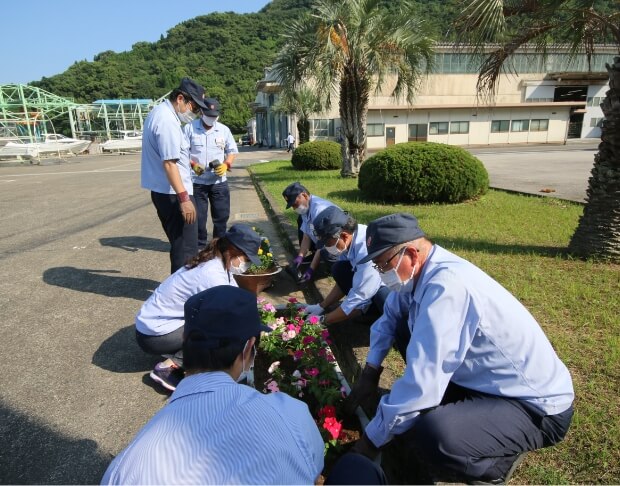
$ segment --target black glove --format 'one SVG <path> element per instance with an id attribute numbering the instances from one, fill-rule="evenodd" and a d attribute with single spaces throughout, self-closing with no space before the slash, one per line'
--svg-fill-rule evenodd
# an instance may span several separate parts
<path id="1" fill-rule="evenodd" d="M 376 368 L 366 364 L 359 379 L 354 385 L 350 394 L 345 401 L 344 406 L 346 413 L 353 414 L 358 406 L 371 410 L 376 407 L 377 401 L 379 396 L 378 391 L 378 385 L 380 376 L 383 370 L 383 367 Z"/>

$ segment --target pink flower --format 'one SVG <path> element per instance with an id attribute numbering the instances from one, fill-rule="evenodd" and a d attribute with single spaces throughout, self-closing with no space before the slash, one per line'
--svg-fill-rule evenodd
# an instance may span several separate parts
<path id="1" fill-rule="evenodd" d="M 331 353 L 327 353 L 326 360 L 329 362 L 333 362 L 335 361 L 335 357 Z"/>
<path id="2" fill-rule="evenodd" d="M 343 385 L 340 389 L 341 394 L 342 398 L 346 398 L 347 394 L 346 388 Z"/>
<path id="3" fill-rule="evenodd" d="M 290 330 L 283 333 L 282 334 L 282 340 L 284 341 L 288 341 L 292 339 L 296 336 L 296 332 L 294 330 Z"/>
<path id="4" fill-rule="evenodd" d="M 324 340 L 328 338 L 329 338 L 329 331 L 326 329 L 325 329 L 321 331 L 321 338 Z"/>
<path id="5" fill-rule="evenodd" d="M 271 392 L 273 393 L 281 391 L 280 390 L 278 384 L 274 380 L 270 380 L 267 384 L 267 389 Z"/>
<path id="6" fill-rule="evenodd" d="M 299 390 L 305 387 L 307 383 L 307 380 L 303 378 L 301 378 L 297 381 L 291 383 Z"/>
<path id="7" fill-rule="evenodd" d="M 312 336 L 305 336 L 302 341 L 303 346 L 304 345 L 307 345 L 312 343 L 315 342 L 316 339 Z"/>
<path id="8" fill-rule="evenodd" d="M 277 326 L 281 326 L 285 324 L 285 319 L 282 317 L 277 317 L 275 323 L 276 321 Z"/>
<path id="9" fill-rule="evenodd" d="M 293 352 L 293 357 L 294 361 L 298 361 L 302 358 L 304 353 L 303 350 L 297 350 Z"/>
<path id="10" fill-rule="evenodd" d="M 314 367 L 315 368 L 308 369 L 305 371 L 307 375 L 311 376 L 313 377 L 318 376 L 319 372 L 318 368 Z"/>
<path id="11" fill-rule="evenodd" d="M 293 303 L 298 303 L 298 300 L 294 297 L 290 297 L 288 300 L 288 302 Z"/>
<path id="12" fill-rule="evenodd" d="M 274 306 L 270 303 L 266 303 L 268 304 L 264 304 L 262 308 L 264 312 L 275 312 L 276 310 Z"/>
<path id="13" fill-rule="evenodd" d="M 318 316 L 314 315 L 312 315 L 308 320 L 311 324 L 315 324 L 319 323 L 320 320 Z"/>
<path id="14" fill-rule="evenodd" d="M 257 303 L 260 304 L 261 304 L 267 300 L 264 298 L 257 298 Z"/>
<path id="15" fill-rule="evenodd" d="M 331 383 L 332 382 L 328 379 L 324 379 L 326 380 L 319 380 L 318 384 L 321 386 L 329 386 Z"/>
<path id="16" fill-rule="evenodd" d="M 296 329 L 295 325 L 291 324 L 288 324 L 286 327 L 286 329 L 290 330 L 294 330 Z"/>
<path id="17" fill-rule="evenodd" d="M 325 417 L 322 427 L 329 432 L 333 440 L 337 440 L 340 435 L 342 428 L 342 423 L 338 421 L 335 417 Z"/>
<path id="18" fill-rule="evenodd" d="M 269 366 L 268 371 L 269 374 L 273 374 L 274 371 L 278 369 L 280 365 L 280 361 L 275 361 Z"/>

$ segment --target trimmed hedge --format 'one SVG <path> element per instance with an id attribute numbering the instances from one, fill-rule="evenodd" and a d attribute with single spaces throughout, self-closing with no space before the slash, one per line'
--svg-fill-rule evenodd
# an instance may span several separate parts
<path id="1" fill-rule="evenodd" d="M 362 164 L 358 181 L 358 187 L 366 198 L 387 201 L 410 203 L 426 203 L 430 202 L 455 203 L 474 198 L 487 192 L 489 184 L 488 174 L 481 161 L 462 148 L 455 146 L 429 142 L 410 142 L 391 146 L 369 158 Z"/>
<path id="2" fill-rule="evenodd" d="M 340 169 L 342 165 L 341 147 L 338 143 L 330 141 L 314 141 L 301 144 L 294 151 L 291 161 L 295 169 L 300 170 L 327 170 Z"/>

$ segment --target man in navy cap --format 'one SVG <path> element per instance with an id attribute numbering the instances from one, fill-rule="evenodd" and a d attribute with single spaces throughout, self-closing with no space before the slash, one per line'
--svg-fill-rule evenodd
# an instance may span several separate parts
<path id="1" fill-rule="evenodd" d="M 306 404 L 283 393 L 263 394 L 252 388 L 238 383 L 252 368 L 261 331 L 271 331 L 260 322 L 255 295 L 236 287 L 218 286 L 189 297 L 185 305 L 184 356 L 186 375 L 170 398 L 168 404 L 153 417 L 109 466 L 102 480 L 102 484 L 314 484 L 323 467 L 324 442 Z"/>
<path id="2" fill-rule="evenodd" d="M 231 168 L 238 150 L 230 129 L 219 121 L 220 109 L 220 103 L 214 98 L 205 98 L 206 109 L 202 109 L 200 118 L 184 126 L 184 133 L 190 144 L 190 163 L 192 167 L 192 174 L 194 197 L 197 205 L 198 249 L 206 247 L 208 235 L 207 222 L 210 204 L 214 238 L 221 237 L 225 232 L 230 213 L 230 194 L 226 174 Z"/>
<path id="3" fill-rule="evenodd" d="M 332 324 L 365 313 L 372 304 L 382 314 L 384 303 L 390 291 L 387 287 L 383 285 L 379 274 L 370 261 L 359 263 L 367 256 L 366 241 L 366 225 L 358 224 L 354 218 L 348 215 L 335 206 L 329 206 L 320 213 L 314 220 L 314 230 L 317 237 L 324 246 L 324 250 L 334 257 L 338 259 L 332 266 L 331 272 L 336 284 L 329 293 L 320 303 L 306 307 L 305 311 L 310 315 L 319 315 L 323 324 Z M 336 303 L 346 295 L 340 306 L 325 315 L 324 310 Z"/>
<path id="4" fill-rule="evenodd" d="M 317 247 L 318 239 L 315 233 L 313 221 L 321 211 L 330 206 L 336 206 L 331 202 L 323 199 L 315 195 L 311 195 L 309 191 L 299 182 L 294 182 L 286 187 L 282 193 L 283 196 L 286 201 L 286 209 L 292 207 L 295 212 L 299 215 L 297 220 L 299 241 L 300 245 L 299 251 L 293 261 L 293 266 L 299 268 L 307 254 L 314 251 L 314 255 L 308 268 L 301 277 L 300 282 L 307 282 L 311 280 L 322 258 L 332 264 L 336 259 L 324 250 L 316 251 Z"/>
<path id="5" fill-rule="evenodd" d="M 506 482 L 524 452 L 556 444 L 564 438 L 572 419 L 574 394 L 570 372 L 560 360 L 536 320 L 519 301 L 497 282 L 477 267 L 427 239 L 414 216 L 400 213 L 380 218 L 370 223 L 367 232 L 367 260 L 373 261 L 384 283 L 393 290 L 386 302 L 383 315 L 372 325 L 367 363 L 349 398 L 348 406 L 352 408 L 376 393 L 382 362 L 394 342 L 406 362 L 405 373 L 393 385 L 390 393 L 381 398 L 375 415 L 354 450 L 373 458 L 380 448 L 395 438 L 411 448 L 437 473 L 455 475 L 465 481 Z"/>
<path id="6" fill-rule="evenodd" d="M 141 187 L 151 191 L 151 198 L 170 245 L 171 274 L 182 267 L 186 261 L 197 253 L 197 237 L 196 212 L 193 197 L 193 188 L 190 171 L 189 144 L 182 132 L 182 124 L 191 122 L 202 109 L 207 109 L 204 100 L 204 88 L 189 78 L 183 78 L 178 88 L 174 89 L 166 100 L 151 111 L 145 120 L 142 141 L 141 166 Z"/>

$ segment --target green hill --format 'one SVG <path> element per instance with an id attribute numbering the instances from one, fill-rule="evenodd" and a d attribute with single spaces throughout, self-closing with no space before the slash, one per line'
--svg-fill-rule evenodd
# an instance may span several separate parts
<path id="1" fill-rule="evenodd" d="M 219 98 L 223 106 L 222 120 L 236 133 L 242 132 L 251 114 L 248 104 L 255 98 L 254 84 L 263 77 L 265 67 L 270 65 L 283 41 L 282 34 L 291 20 L 305 14 L 311 4 L 312 0 L 274 0 L 260 11 L 252 14 L 214 13 L 188 20 L 172 28 L 156 42 L 138 42 L 129 51 L 119 53 L 108 51 L 97 54 L 92 61 L 78 61 L 63 73 L 30 83 L 61 96 L 71 97 L 80 102 L 89 103 L 97 99 L 118 98 L 158 98 L 175 87 L 183 76 L 190 76 L 205 86 L 208 95 Z M 416 0 L 421 18 L 427 19 L 440 39 L 448 30 L 449 23 L 456 11 L 455 0 L 444 2 L 440 0 Z M 396 1 L 386 1 L 386 8 L 392 7 Z"/>

